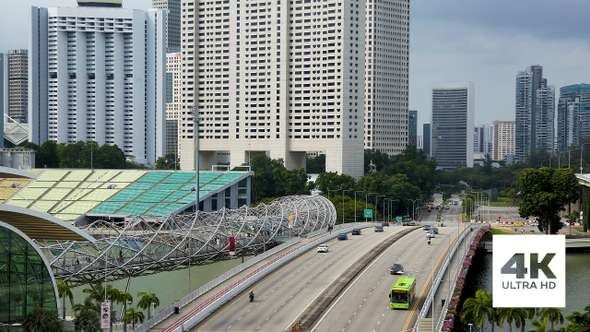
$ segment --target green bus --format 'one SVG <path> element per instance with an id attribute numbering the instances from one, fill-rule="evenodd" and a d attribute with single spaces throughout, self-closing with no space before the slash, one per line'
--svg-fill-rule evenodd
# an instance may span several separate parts
<path id="1" fill-rule="evenodd" d="M 409 309 L 413 302 L 415 297 L 416 283 L 415 278 L 403 277 L 399 277 L 393 287 L 392 287 L 389 295 L 390 299 L 390 308 Z"/>

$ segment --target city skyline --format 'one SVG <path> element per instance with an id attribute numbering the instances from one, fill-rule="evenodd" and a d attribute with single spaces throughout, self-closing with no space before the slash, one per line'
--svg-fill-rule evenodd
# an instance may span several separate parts
<path id="1" fill-rule="evenodd" d="M 475 123 L 491 124 L 494 120 L 513 121 L 515 114 L 515 75 L 525 67 L 535 64 L 543 65 L 545 76 L 551 77 L 551 83 L 555 88 L 589 82 L 590 69 L 583 61 L 590 56 L 589 34 L 583 23 L 583 13 L 590 11 L 590 3 L 578 0 L 569 1 L 567 8 L 560 7 L 554 2 L 544 1 L 522 1 L 517 3 L 503 0 L 492 3 L 477 3 L 465 0 L 458 0 L 453 2 L 411 3 L 410 44 L 410 83 L 409 108 L 418 110 L 418 130 L 421 135 L 422 124 L 428 121 L 430 111 L 429 98 L 431 83 L 442 82 L 474 81 L 478 87 L 476 97 Z M 4 4 L 0 28 L 14 33 L 4 34 L 0 42 L 0 53 L 12 49 L 27 48 L 29 6 L 76 6 L 76 0 L 23 0 Z M 147 9 L 151 7 L 152 0 L 123 0 L 123 8 Z M 521 15 L 523 8 L 527 8 L 527 18 Z"/>

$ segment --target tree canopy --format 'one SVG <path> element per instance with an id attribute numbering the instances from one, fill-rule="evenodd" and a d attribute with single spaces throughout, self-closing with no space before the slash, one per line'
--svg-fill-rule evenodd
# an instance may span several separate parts
<path id="1" fill-rule="evenodd" d="M 40 146 L 29 142 L 23 147 L 35 150 L 35 168 L 79 168 L 112 169 L 122 169 L 126 168 L 126 159 L 124 153 L 116 144 L 112 145 L 104 144 L 100 146 L 95 141 L 85 142 L 81 141 L 71 144 L 63 143 L 57 144 L 49 139 Z"/>
<path id="2" fill-rule="evenodd" d="M 525 218 L 529 216 L 537 216 L 539 221 L 539 231 L 546 232 L 556 233 L 561 227 L 560 219 L 558 213 L 564 210 L 564 205 L 576 201 L 579 197 L 579 183 L 575 176 L 574 171 L 570 168 L 563 168 L 558 170 L 552 168 L 544 167 L 539 169 L 525 169 L 520 173 L 519 182 L 520 195 L 521 199 L 519 206 L 519 213 L 521 217 Z"/>

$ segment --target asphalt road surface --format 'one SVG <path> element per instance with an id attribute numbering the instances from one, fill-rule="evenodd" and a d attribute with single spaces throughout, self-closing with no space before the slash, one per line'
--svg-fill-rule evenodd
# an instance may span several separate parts
<path id="1" fill-rule="evenodd" d="M 326 243 L 329 247 L 329 253 L 318 253 L 313 250 L 285 266 L 253 287 L 255 301 L 250 304 L 247 292 L 238 297 L 209 317 L 190 331 L 289 331 L 311 304 L 354 263 L 380 243 L 406 227 L 400 226 L 384 227 L 384 233 L 376 233 L 371 228 L 363 230 L 362 235 L 352 236 L 349 232 L 347 241 L 332 240 Z M 407 275 L 417 278 L 417 299 L 421 300 L 426 297 L 430 285 L 425 284 L 429 278 L 433 263 L 438 266 L 441 254 L 448 245 L 449 237 L 442 234 L 433 239 L 431 245 L 427 244 L 424 230 L 419 229 L 397 241 L 360 272 L 357 276 L 325 311 L 326 315 L 321 315 L 315 331 L 401 331 L 414 324 L 420 305 L 415 305 L 412 310 L 389 310 L 389 291 L 397 277 L 389 274 L 389 267 L 395 263 L 403 264 Z M 448 228 L 440 229 L 441 233 L 445 233 Z"/>

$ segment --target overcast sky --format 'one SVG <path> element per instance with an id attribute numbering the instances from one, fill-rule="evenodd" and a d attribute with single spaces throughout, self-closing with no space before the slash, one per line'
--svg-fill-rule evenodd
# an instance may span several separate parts
<path id="1" fill-rule="evenodd" d="M 590 82 L 590 32 L 587 15 L 590 11 L 590 0 L 551 1 L 547 0 L 416 0 L 411 2 L 410 77 L 410 109 L 418 111 L 418 132 L 422 133 L 422 124 L 430 121 L 430 83 L 475 81 L 475 124 L 490 124 L 495 120 L 514 120 L 515 88 L 515 75 L 534 63 L 542 65 L 549 85 L 555 85 L 557 99 L 559 95 L 559 88 L 567 85 Z M 76 6 L 76 0 L 2 0 L 0 19 L 0 52 L 18 48 L 28 48 L 29 6 Z M 146 9 L 151 6 L 151 0 L 123 0 L 124 7 Z"/>

